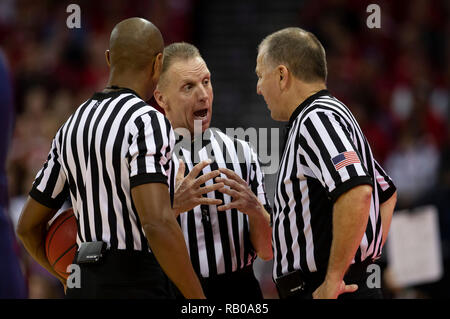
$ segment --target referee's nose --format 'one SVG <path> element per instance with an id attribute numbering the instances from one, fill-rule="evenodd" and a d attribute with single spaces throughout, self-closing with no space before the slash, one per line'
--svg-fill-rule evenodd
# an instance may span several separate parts
<path id="1" fill-rule="evenodd" d="M 199 87 L 199 91 L 197 92 L 199 101 L 206 102 L 209 97 L 206 87 L 205 89 L 201 84 Z"/>

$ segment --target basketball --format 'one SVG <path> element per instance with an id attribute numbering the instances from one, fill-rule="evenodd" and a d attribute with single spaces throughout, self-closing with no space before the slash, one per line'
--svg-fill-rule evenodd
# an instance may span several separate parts
<path id="1" fill-rule="evenodd" d="M 76 243 L 77 231 L 77 221 L 72 208 L 69 208 L 60 214 L 51 224 L 47 232 L 45 243 L 45 249 L 47 258 L 52 267 L 58 274 L 67 279 L 70 274 L 67 270 L 68 265 L 72 264 L 75 255 L 78 247 Z"/>

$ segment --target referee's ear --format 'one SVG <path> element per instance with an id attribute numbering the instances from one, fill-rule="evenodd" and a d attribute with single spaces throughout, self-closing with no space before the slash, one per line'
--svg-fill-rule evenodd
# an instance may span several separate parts
<path id="1" fill-rule="evenodd" d="M 288 85 L 289 79 L 290 74 L 288 68 L 284 65 L 279 65 L 276 72 L 277 72 L 279 87 L 282 91 L 286 89 Z"/>
<path id="2" fill-rule="evenodd" d="M 168 110 L 167 109 L 168 106 L 167 105 L 165 102 L 165 98 L 162 92 L 161 92 L 159 84 L 158 84 L 154 92 L 154 97 L 159 106 L 167 113 Z"/>
<path id="3" fill-rule="evenodd" d="M 108 67 L 112 66 L 111 65 L 110 60 L 110 51 L 108 50 L 105 51 L 105 56 Z"/>
<path id="4" fill-rule="evenodd" d="M 158 83 L 162 69 L 162 65 L 163 55 L 162 53 L 158 53 L 154 59 L 153 61 L 152 70 L 153 74 L 152 75 L 155 84 Z"/>

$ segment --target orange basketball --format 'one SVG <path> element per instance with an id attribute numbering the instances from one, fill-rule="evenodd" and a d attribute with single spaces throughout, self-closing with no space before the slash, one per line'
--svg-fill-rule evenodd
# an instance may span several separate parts
<path id="1" fill-rule="evenodd" d="M 47 258 L 54 270 L 63 277 L 66 278 L 71 274 L 67 272 L 67 267 L 72 264 L 75 255 L 78 248 L 76 243 L 77 231 L 77 221 L 72 208 L 70 208 L 61 213 L 51 224 L 47 232 L 45 243 L 45 249 Z"/>

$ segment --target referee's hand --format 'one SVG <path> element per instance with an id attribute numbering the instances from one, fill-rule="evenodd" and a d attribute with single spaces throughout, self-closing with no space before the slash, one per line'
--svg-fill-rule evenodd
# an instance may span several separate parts
<path id="1" fill-rule="evenodd" d="M 222 200 L 213 198 L 209 198 L 201 195 L 218 190 L 224 187 L 224 183 L 216 183 L 212 185 L 201 187 L 205 182 L 214 178 L 220 175 L 220 171 L 216 170 L 212 171 L 199 177 L 198 176 L 206 166 L 207 166 L 212 162 L 208 160 L 203 161 L 193 167 L 193 168 L 186 177 L 184 176 L 185 172 L 185 163 L 180 158 L 179 162 L 179 166 L 175 182 L 175 188 L 173 208 L 178 216 L 180 213 L 188 211 L 199 205 L 218 205 L 222 204 Z"/>
<path id="2" fill-rule="evenodd" d="M 57 279 L 59 279 L 59 280 L 63 286 L 64 292 L 65 295 L 67 292 L 67 279 L 64 278 L 60 276 L 58 276 Z"/>
<path id="3" fill-rule="evenodd" d="M 229 187 L 227 188 L 225 187 L 218 190 L 221 192 L 228 195 L 232 198 L 232 201 L 227 204 L 218 207 L 218 211 L 225 211 L 231 209 L 236 209 L 250 216 L 260 214 L 264 208 L 260 203 L 258 199 L 249 186 L 242 178 L 233 171 L 229 169 L 225 168 L 219 168 L 220 172 L 226 175 L 226 178 L 218 177 L 214 180 L 217 182 L 220 182 Z"/>
<path id="4" fill-rule="evenodd" d="M 340 282 L 333 282 L 326 279 L 313 293 L 313 299 L 337 299 L 338 296 L 344 293 L 350 293 L 355 292 L 358 288 L 357 284 L 346 285 L 342 279 Z"/>

